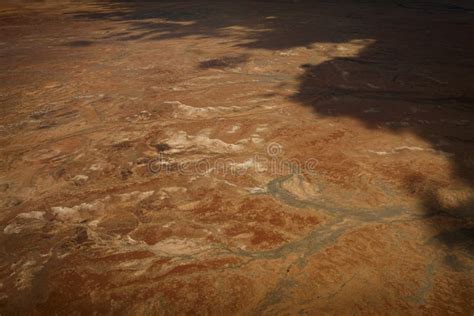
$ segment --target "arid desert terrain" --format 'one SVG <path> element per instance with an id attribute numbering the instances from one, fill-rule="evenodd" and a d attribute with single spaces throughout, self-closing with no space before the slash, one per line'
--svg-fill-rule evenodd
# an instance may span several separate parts
<path id="1" fill-rule="evenodd" d="M 197 1 L 1 1 L 0 6 L 0 315 L 83 315 L 100 314 L 152 315 L 198 314 L 215 315 L 474 315 L 474 4 L 470 1 L 431 0 Z"/>

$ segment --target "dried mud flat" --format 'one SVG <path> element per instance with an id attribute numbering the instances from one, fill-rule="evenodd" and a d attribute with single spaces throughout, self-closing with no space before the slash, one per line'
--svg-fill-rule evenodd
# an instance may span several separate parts
<path id="1" fill-rule="evenodd" d="M 151 2 L 101 1 L 1 1 L 0 6 L 0 250 L 0 314 L 184 314 L 472 314 L 474 310 L 473 264 L 474 146 L 474 7 L 467 1 L 387 1 L 169 1 Z"/>

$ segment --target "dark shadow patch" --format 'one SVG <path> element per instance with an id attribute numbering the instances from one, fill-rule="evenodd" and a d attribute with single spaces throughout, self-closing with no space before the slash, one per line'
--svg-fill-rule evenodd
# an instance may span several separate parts
<path id="1" fill-rule="evenodd" d="M 451 231 L 446 231 L 439 234 L 434 237 L 430 240 L 430 243 L 441 243 L 447 246 L 451 250 L 459 249 L 467 252 L 469 255 L 474 257 L 474 228 L 461 228 Z"/>
<path id="2" fill-rule="evenodd" d="M 168 144 L 164 143 L 159 143 L 155 145 L 154 144 L 155 149 L 159 152 L 164 152 L 171 149 L 171 148 Z"/>
<path id="3" fill-rule="evenodd" d="M 443 263 L 452 270 L 456 271 L 457 272 L 461 272 L 466 270 L 470 270 L 470 267 L 466 266 L 456 255 L 448 254 L 450 255 L 446 255 L 443 259 Z"/>
<path id="4" fill-rule="evenodd" d="M 208 60 L 204 61 L 199 64 L 199 68 L 204 69 L 216 68 L 220 69 L 227 68 L 233 68 L 243 63 L 245 63 L 249 60 L 249 56 L 246 54 L 242 54 L 244 55 L 234 56 L 228 56 L 220 58 Z"/>
<path id="5" fill-rule="evenodd" d="M 85 47 L 90 46 L 94 44 L 94 42 L 85 40 L 80 40 L 76 41 L 73 41 L 66 44 L 66 46 L 75 47 Z"/>

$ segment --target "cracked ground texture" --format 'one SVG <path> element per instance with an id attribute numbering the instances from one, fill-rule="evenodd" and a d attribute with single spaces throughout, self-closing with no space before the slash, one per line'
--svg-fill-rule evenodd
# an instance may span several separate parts
<path id="1" fill-rule="evenodd" d="M 28 314 L 336 314 L 471 315 L 474 311 L 474 227 L 473 216 L 474 194 L 474 5 L 463 0 L 333 1 L 4 1 L 0 3 L 0 309 L 1 315 Z"/>

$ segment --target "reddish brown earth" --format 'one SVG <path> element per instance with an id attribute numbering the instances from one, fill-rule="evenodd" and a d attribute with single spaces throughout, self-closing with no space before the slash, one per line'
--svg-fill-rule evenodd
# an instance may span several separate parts
<path id="1" fill-rule="evenodd" d="M 473 315 L 474 223 L 473 219 L 474 189 L 474 7 L 470 1 L 223 1 L 98 2 L 76 1 L 2 1 L 0 5 L 0 250 L 0 314 L 217 314 L 380 314 Z"/>

